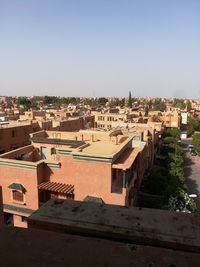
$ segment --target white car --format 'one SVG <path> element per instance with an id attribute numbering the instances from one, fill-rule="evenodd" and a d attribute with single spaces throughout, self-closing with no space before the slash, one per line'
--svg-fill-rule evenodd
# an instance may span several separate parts
<path id="1" fill-rule="evenodd" d="M 194 148 L 194 146 L 192 145 L 188 145 L 187 149 L 190 153 Z"/>

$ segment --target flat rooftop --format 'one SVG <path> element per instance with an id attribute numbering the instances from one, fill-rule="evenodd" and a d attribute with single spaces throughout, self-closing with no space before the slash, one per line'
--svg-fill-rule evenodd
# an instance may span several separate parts
<path id="1" fill-rule="evenodd" d="M 116 146 L 115 142 L 107 141 L 99 141 L 91 143 L 90 142 L 89 146 L 88 146 L 81 150 L 84 152 L 82 153 L 94 155 L 96 154 L 101 156 L 105 155 L 111 155 L 117 152 L 120 145 L 121 144 L 117 144 Z"/>
<path id="2" fill-rule="evenodd" d="M 96 131 L 95 132 L 87 130 L 89 131 L 68 132 L 52 131 L 41 131 L 31 134 L 31 139 L 33 143 L 42 143 L 57 144 L 61 144 L 63 147 L 57 148 L 58 152 L 64 153 L 65 149 L 68 153 L 72 152 L 74 156 L 79 157 L 89 157 L 93 156 L 96 158 L 106 158 L 110 160 L 118 154 L 124 146 L 131 146 L 132 136 L 122 135 L 120 131 L 117 130 L 104 133 Z"/>
<path id="3" fill-rule="evenodd" d="M 32 124 L 31 121 L 25 120 L 27 121 L 7 121 L 4 123 L 0 123 L 0 129 L 3 128 L 10 128 L 23 126 L 27 126 Z"/>

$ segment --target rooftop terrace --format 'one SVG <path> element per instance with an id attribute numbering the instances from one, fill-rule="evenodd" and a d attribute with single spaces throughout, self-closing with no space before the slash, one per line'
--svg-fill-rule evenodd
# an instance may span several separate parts
<path id="1" fill-rule="evenodd" d="M 131 146 L 131 142 L 132 136 L 122 135 L 120 131 L 113 131 L 104 133 L 96 131 L 91 131 L 87 130 L 89 131 L 69 132 L 42 131 L 31 134 L 31 139 L 33 143 L 43 143 L 55 145 L 58 144 L 62 145 L 57 148 L 58 153 L 62 153 L 63 154 L 67 153 L 71 153 L 75 156 L 81 156 L 107 157 L 111 158 L 120 151 L 126 146 Z"/>
<path id="2" fill-rule="evenodd" d="M 119 148 L 120 144 L 117 144 L 113 142 L 109 141 L 99 141 L 91 143 L 90 144 L 90 145 L 82 149 L 82 152 L 89 155 L 96 155 L 94 154 L 103 155 L 111 155 L 117 152 Z"/>

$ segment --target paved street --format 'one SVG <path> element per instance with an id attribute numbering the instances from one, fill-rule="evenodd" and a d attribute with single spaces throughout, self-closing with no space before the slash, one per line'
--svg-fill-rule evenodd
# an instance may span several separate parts
<path id="1" fill-rule="evenodd" d="M 198 156 L 191 156 L 189 152 L 186 152 L 185 159 L 185 165 L 184 163 L 185 169 L 185 174 L 187 178 L 186 179 L 186 183 L 188 187 L 188 193 L 191 194 L 196 194 L 198 198 L 194 198 L 195 201 L 197 205 L 199 212 L 200 210 L 200 157 Z M 187 140 L 182 141 L 182 144 L 185 149 L 187 148 L 188 144 L 192 143 L 191 142 L 191 139 Z"/>

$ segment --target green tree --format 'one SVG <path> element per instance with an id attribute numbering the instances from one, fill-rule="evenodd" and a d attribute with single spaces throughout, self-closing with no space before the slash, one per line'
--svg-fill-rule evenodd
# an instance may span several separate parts
<path id="1" fill-rule="evenodd" d="M 147 117 L 149 112 L 149 107 L 147 106 L 146 105 L 144 109 L 145 113 L 146 118 Z"/>
<path id="2" fill-rule="evenodd" d="M 8 98 L 6 102 L 6 106 L 7 108 L 11 108 L 15 105 L 13 105 L 13 101 L 12 98 Z"/>
<path id="3" fill-rule="evenodd" d="M 44 99 L 44 104 L 47 105 L 52 104 L 52 97 L 49 96 L 45 96 Z"/>
<path id="4" fill-rule="evenodd" d="M 153 110 L 157 111 L 161 111 L 161 112 L 165 111 L 166 107 L 166 104 L 160 99 L 156 99 L 153 103 Z"/>
<path id="5" fill-rule="evenodd" d="M 176 137 L 170 136 L 166 136 L 163 140 L 164 144 L 169 144 L 167 145 L 172 144 L 176 144 L 178 140 Z"/>
<path id="6" fill-rule="evenodd" d="M 39 109 L 38 103 L 35 99 L 31 99 L 31 108 L 38 109 Z"/>
<path id="7" fill-rule="evenodd" d="M 174 142 L 175 143 L 168 143 L 169 145 L 168 144 L 169 149 L 175 153 L 177 155 L 183 157 L 185 153 L 182 147 L 178 144 Z"/>
<path id="8" fill-rule="evenodd" d="M 164 192 L 168 183 L 168 177 L 160 171 L 152 171 L 148 176 L 144 177 L 142 184 L 141 189 L 143 192 L 151 194 L 160 195 Z"/>
<path id="9" fill-rule="evenodd" d="M 190 112 L 192 108 L 192 106 L 190 100 L 187 100 L 186 106 L 187 108 L 187 112 Z"/>
<path id="10" fill-rule="evenodd" d="M 200 135 L 198 134 L 194 134 L 193 138 L 192 143 L 193 144 L 196 151 L 199 156 L 200 156 Z"/>
<path id="11" fill-rule="evenodd" d="M 125 98 L 122 98 L 120 101 L 119 105 L 120 107 L 124 107 L 125 105 Z"/>
<path id="12" fill-rule="evenodd" d="M 184 109 L 186 108 L 186 104 L 185 104 L 183 99 L 175 99 L 173 105 L 172 106 L 177 108 Z"/>
<path id="13" fill-rule="evenodd" d="M 104 97 L 100 97 L 98 100 L 98 104 L 104 106 L 105 106 L 108 101 L 108 99 Z"/>
<path id="14" fill-rule="evenodd" d="M 176 161 L 171 162 L 169 166 L 170 166 L 169 173 L 172 176 L 180 178 L 182 181 L 184 178 L 184 174 L 182 162 L 182 158 L 181 157 L 175 156 L 174 159 L 175 157 Z"/>
<path id="15" fill-rule="evenodd" d="M 27 111 L 31 108 L 31 101 L 25 97 L 19 97 L 18 100 L 18 105 L 23 107 L 24 110 Z"/>
<path id="16" fill-rule="evenodd" d="M 199 118 L 190 118 L 188 122 L 188 131 L 187 129 L 188 136 L 192 136 L 194 133 L 194 132 L 199 130 L 200 128 L 200 122 Z"/>
<path id="17" fill-rule="evenodd" d="M 128 107 L 130 107 L 131 109 L 132 105 L 132 100 L 131 91 L 129 91 L 128 105 Z"/>
<path id="18" fill-rule="evenodd" d="M 197 207 L 193 199 L 189 197 L 189 196 L 185 191 L 185 190 L 179 188 L 175 193 L 175 194 L 170 196 L 168 206 L 169 209 L 175 211 L 185 212 L 189 213 L 198 211 L 197 210 Z"/>
<path id="19" fill-rule="evenodd" d="M 147 193 L 152 194 L 159 195 L 163 195 L 164 199 L 164 203 L 162 203 L 161 207 L 167 208 L 171 209 L 170 204 L 172 202 L 172 198 L 175 198 L 177 201 L 177 205 L 175 210 L 177 210 L 183 202 L 183 195 L 186 194 L 186 189 L 184 173 L 183 165 L 184 163 L 183 159 L 184 151 L 179 142 L 180 136 L 180 130 L 176 129 L 165 129 L 163 136 L 163 141 L 165 144 L 163 154 L 165 157 L 165 161 L 161 164 L 156 167 L 156 171 L 154 170 L 146 177 L 144 178 L 142 183 L 141 190 Z M 193 212 L 195 209 L 195 204 L 192 200 L 187 203 L 187 208 Z M 151 206 L 146 205 L 150 208 Z"/>
<path id="20" fill-rule="evenodd" d="M 153 105 L 153 104 L 151 99 L 148 103 L 147 101 L 147 104 L 149 108 L 149 110 L 151 110 Z"/>
<path id="21" fill-rule="evenodd" d="M 163 134 L 163 138 L 167 137 L 168 136 L 173 137 L 177 139 L 180 139 L 181 130 L 177 128 L 165 128 Z"/>

